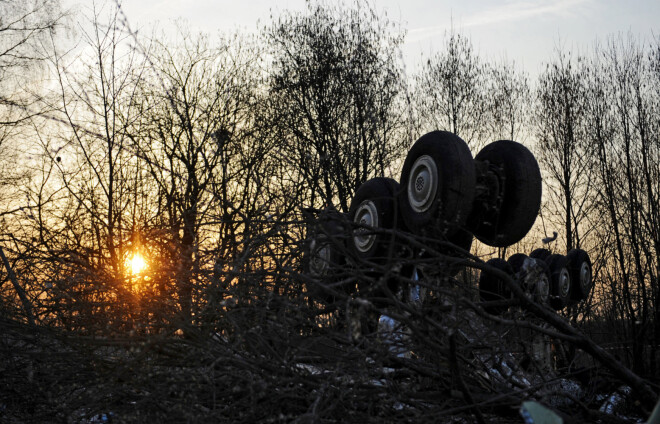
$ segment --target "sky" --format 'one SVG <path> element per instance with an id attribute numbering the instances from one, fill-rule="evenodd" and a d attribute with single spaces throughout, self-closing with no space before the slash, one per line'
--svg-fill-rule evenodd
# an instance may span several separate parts
<path id="1" fill-rule="evenodd" d="M 494 61 L 503 60 L 512 61 L 533 76 L 543 68 L 543 63 L 551 60 L 558 47 L 581 52 L 588 52 L 596 41 L 605 42 L 608 36 L 629 33 L 649 40 L 660 35 L 660 0 L 413 0 L 371 0 L 377 9 L 385 12 L 390 20 L 400 23 L 407 32 L 406 43 L 401 49 L 407 68 L 415 71 L 425 58 L 442 47 L 444 34 L 452 28 L 469 37 L 480 57 Z M 191 28 L 210 33 L 240 30 L 255 32 L 284 10 L 305 10 L 306 0 L 122 0 L 122 7 L 133 29 L 139 28 L 145 31 L 155 25 L 166 31 L 172 28 L 175 19 L 185 19 Z M 93 0 L 64 0 L 64 5 L 77 10 L 85 10 L 91 6 Z"/>

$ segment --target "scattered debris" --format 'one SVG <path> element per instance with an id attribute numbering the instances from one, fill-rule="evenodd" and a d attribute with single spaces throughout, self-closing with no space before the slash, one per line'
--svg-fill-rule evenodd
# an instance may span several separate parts
<path id="1" fill-rule="evenodd" d="M 602 412 L 608 414 L 613 414 L 619 411 L 619 410 L 625 403 L 628 398 L 632 392 L 632 389 L 628 386 L 620 386 L 617 390 L 610 395 L 601 406 L 599 409 L 601 413 Z"/>

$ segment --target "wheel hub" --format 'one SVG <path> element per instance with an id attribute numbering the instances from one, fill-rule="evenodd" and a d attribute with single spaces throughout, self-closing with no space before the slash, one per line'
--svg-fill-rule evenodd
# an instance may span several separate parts
<path id="1" fill-rule="evenodd" d="M 425 183 L 425 181 L 423 177 L 422 176 L 418 176 L 415 183 L 416 184 L 415 186 L 416 192 L 420 192 L 423 190 Z"/>
<path id="2" fill-rule="evenodd" d="M 358 251 L 364 253 L 370 250 L 376 241 L 376 235 L 367 228 L 365 227 L 378 228 L 379 222 L 377 208 L 374 202 L 370 200 L 364 200 L 359 206 L 355 214 L 354 222 L 361 227 L 356 229 L 354 237 L 354 243 Z"/>
<path id="3" fill-rule="evenodd" d="M 536 298 L 539 303 L 545 304 L 548 300 L 550 288 L 549 281 L 547 275 L 544 273 L 539 276 L 536 287 Z"/>
<path id="4" fill-rule="evenodd" d="M 570 274 L 566 268 L 562 268 L 560 272 L 559 281 L 559 293 L 558 293 L 560 297 L 565 298 L 568 296 L 570 289 Z"/>
<path id="5" fill-rule="evenodd" d="M 329 244 L 327 242 L 319 243 L 315 240 L 312 243 L 311 248 L 312 256 L 310 262 L 310 270 L 313 275 L 318 276 L 324 276 L 327 272 L 330 266 L 330 259 L 331 253 Z"/>
<path id="6" fill-rule="evenodd" d="M 584 292 L 587 293 L 590 288 L 591 284 L 591 270 L 589 265 L 587 262 L 583 262 L 580 268 L 579 279 L 580 277 L 580 284 Z"/>
<path id="7" fill-rule="evenodd" d="M 407 190 L 409 203 L 413 210 L 418 213 L 422 213 L 428 210 L 431 206 L 435 198 L 439 184 L 438 179 L 438 170 L 435 162 L 428 154 L 418 157 L 412 166 Z"/>

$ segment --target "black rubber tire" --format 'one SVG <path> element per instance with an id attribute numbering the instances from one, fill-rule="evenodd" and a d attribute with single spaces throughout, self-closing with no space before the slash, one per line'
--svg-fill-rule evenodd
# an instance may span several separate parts
<path id="1" fill-rule="evenodd" d="M 548 300 L 550 280 L 550 273 L 548 265 L 542 259 L 534 258 L 521 253 L 518 253 L 511 256 L 507 261 L 516 275 L 518 275 L 518 281 L 520 284 L 521 289 L 537 302 L 543 304 L 547 304 Z M 539 280 L 529 280 L 529 276 L 527 272 L 520 274 L 521 271 L 525 262 L 529 258 L 536 259 L 536 264 L 542 268 L 545 280 L 545 284 L 546 290 L 539 289 L 538 284 L 540 284 Z M 544 291 L 545 295 L 540 294 Z"/>
<path id="2" fill-rule="evenodd" d="M 488 271 L 482 270 L 479 280 L 479 289 L 480 299 L 485 302 L 499 300 L 510 299 L 512 295 L 505 282 L 501 279 L 489 273 Z M 508 275 L 513 275 L 513 271 L 508 263 L 502 259 L 498 258 L 493 258 L 486 262 L 486 264 L 499 270 L 505 271 Z M 486 312 L 493 315 L 500 315 L 507 311 L 508 307 L 502 306 L 493 307 L 493 305 L 485 308 Z"/>
<path id="3" fill-rule="evenodd" d="M 328 209 L 320 214 L 318 219 L 308 225 L 305 246 L 305 254 L 303 258 L 303 272 L 313 280 L 307 282 L 307 290 L 310 297 L 317 301 L 330 304 L 336 301 L 335 293 L 347 292 L 347 288 L 328 288 L 339 280 L 346 267 L 345 246 L 346 234 L 345 225 L 347 221 L 346 217 L 335 209 Z"/>
<path id="4" fill-rule="evenodd" d="M 536 249 L 530 253 L 529 257 L 542 260 L 545 261 L 552 253 L 547 249 L 543 248 L 539 248 L 537 249 Z"/>
<path id="5" fill-rule="evenodd" d="M 570 273 L 568 269 L 568 261 L 565 256 L 557 254 L 549 255 L 545 260 L 550 270 L 550 293 L 549 304 L 553 309 L 558 310 L 562 309 L 567 306 L 570 300 L 571 288 L 571 282 Z"/>
<path id="6" fill-rule="evenodd" d="M 538 214 L 540 206 L 542 193 L 542 182 L 539 166 L 533 154 L 522 144 L 509 140 L 498 140 L 484 147 L 475 157 L 475 161 L 488 162 L 490 167 L 501 169 L 502 179 L 499 184 L 499 194 L 502 200 L 499 208 L 485 210 L 482 202 L 476 202 L 469 220 L 470 228 L 477 239 L 486 244 L 495 247 L 506 247 L 519 241 L 526 235 L 533 225 Z"/>
<path id="7" fill-rule="evenodd" d="M 571 298 L 575 301 L 587 300 L 593 287 L 593 283 L 592 264 L 589 256 L 587 252 L 581 249 L 571 249 L 566 256 L 568 261 L 568 267 L 571 278 L 572 284 Z"/>
<path id="8" fill-rule="evenodd" d="M 394 229 L 401 228 L 401 222 L 398 205 L 399 183 L 389 178 L 379 177 L 368 180 L 359 187 L 354 196 L 351 203 L 348 216 L 349 221 L 353 223 L 352 233 L 348 245 L 352 252 L 359 258 L 372 261 L 386 262 L 395 252 L 391 243 L 394 239 L 391 234 L 375 234 L 363 226 L 373 226 L 374 230 L 385 229 Z"/>
<path id="9" fill-rule="evenodd" d="M 514 273 L 514 274 L 518 274 L 522 268 L 524 261 L 529 257 L 526 255 L 521 253 L 517 253 L 509 257 L 507 261 L 511 268 Z"/>
<path id="10" fill-rule="evenodd" d="M 451 237 L 450 236 L 448 241 L 455 245 L 459 248 L 469 253 L 474 238 L 472 233 L 465 229 L 461 228 L 456 231 Z"/>
<path id="11" fill-rule="evenodd" d="M 516 253 L 508 258 L 507 262 L 511 268 L 516 284 L 524 290 L 523 283 L 524 273 L 521 272 L 524 262 L 528 257 L 521 253 Z"/>
<path id="12" fill-rule="evenodd" d="M 538 287 L 539 281 L 534 282 L 535 287 L 533 289 L 526 287 L 527 292 L 531 294 L 535 301 L 543 305 L 548 305 L 550 297 L 551 273 L 548 264 L 543 260 L 538 258 L 534 258 L 538 266 L 542 268 L 545 275 L 545 290 Z"/>
<path id="13" fill-rule="evenodd" d="M 404 162 L 400 180 L 401 188 L 399 204 L 404 222 L 416 234 L 442 239 L 452 236 L 458 229 L 463 227 L 471 210 L 474 198 L 476 179 L 472 155 L 467 145 L 460 137 L 445 131 L 433 131 L 422 136 L 413 144 Z M 424 169 L 425 162 L 436 168 L 435 178 L 424 179 L 425 174 L 417 171 Z M 430 188 L 435 180 L 435 190 Z"/>

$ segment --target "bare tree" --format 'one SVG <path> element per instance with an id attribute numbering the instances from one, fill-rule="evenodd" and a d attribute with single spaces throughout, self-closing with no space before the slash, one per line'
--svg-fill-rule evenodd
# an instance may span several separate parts
<path id="1" fill-rule="evenodd" d="M 44 136 L 39 139 L 43 161 L 39 175 L 26 190 L 27 197 L 37 205 L 38 219 L 31 222 L 40 242 L 33 246 L 35 255 L 51 256 L 42 278 L 49 280 L 52 288 L 50 299 L 54 303 L 65 297 L 68 308 L 60 308 L 61 318 L 74 328 L 93 328 L 92 323 L 105 320 L 111 325 L 123 326 L 131 320 L 131 288 L 126 273 L 125 261 L 129 251 L 133 219 L 130 215 L 139 199 L 140 171 L 133 152 L 127 150 L 130 139 L 126 131 L 135 119 L 137 111 L 134 107 L 137 84 L 144 75 L 145 63 L 135 51 L 123 49 L 128 37 L 120 29 L 118 12 L 110 9 L 108 23 L 102 18 L 109 10 L 102 8 L 93 10 L 88 29 L 81 30 L 83 48 L 77 56 L 54 54 L 52 63 L 58 85 L 58 109 L 48 114 L 42 133 L 54 132 L 57 136 Z M 116 314 L 111 317 L 106 307 L 92 306 L 103 302 L 114 305 Z"/>
<path id="2" fill-rule="evenodd" d="M 488 134 L 491 140 L 507 139 L 522 142 L 529 135 L 525 133 L 529 126 L 532 106 L 532 95 L 528 75 L 523 71 L 518 70 L 513 62 L 502 62 L 488 66 L 486 81 L 488 85 L 486 89 L 487 95 L 485 99 L 487 103 L 486 110 L 487 118 L 482 122 L 489 127 Z"/>
<path id="3" fill-rule="evenodd" d="M 416 113 L 418 117 L 421 133 L 432 130 L 441 129 L 454 133 L 464 139 L 472 149 L 486 144 L 482 138 L 487 129 L 483 122 L 488 109 L 486 97 L 487 71 L 468 38 L 452 30 L 446 36 L 444 48 L 429 59 L 415 79 Z"/>
<path id="4" fill-rule="evenodd" d="M 566 251 L 582 245 L 582 232 L 590 229 L 584 226 L 591 211 L 593 180 L 590 149 L 584 124 L 587 98 L 584 80 L 583 57 L 573 59 L 570 54 L 559 52 L 556 61 L 548 64 L 545 71 L 540 77 L 537 93 L 537 104 L 535 118 L 539 157 L 549 175 L 545 186 L 550 196 L 546 201 L 546 216 L 558 218 L 554 222 L 562 228 L 561 234 L 565 241 Z"/>
<path id="5" fill-rule="evenodd" d="M 21 186 L 27 182 L 32 173 L 31 166 L 39 160 L 32 160 L 33 152 L 26 141 L 35 134 L 31 119 L 47 110 L 39 101 L 39 95 L 31 90 L 43 88 L 33 82 L 47 68 L 43 65 L 49 56 L 49 51 L 46 47 L 63 28 L 64 15 L 60 10 L 60 2 L 56 0 L 40 0 L 27 2 L 7 1 L 0 2 L 0 175 L 0 232 L 0 249 L 6 249 L 3 253 L 3 265 L 0 269 L 6 268 L 7 275 L 14 276 L 11 280 L 16 292 L 21 298 L 26 314 L 30 317 L 31 293 L 21 285 L 25 282 L 17 278 L 13 268 L 21 256 L 21 248 L 16 244 L 12 233 L 22 229 L 16 220 L 32 216 L 32 205 L 22 194 Z"/>
<path id="6" fill-rule="evenodd" d="M 358 186 L 371 177 L 391 173 L 390 167 L 400 155 L 406 142 L 402 134 L 404 114 L 400 113 L 399 104 L 402 85 L 396 51 L 403 39 L 400 32 L 393 31 L 390 22 L 374 10 L 365 2 L 359 2 L 355 7 L 333 6 L 319 2 L 309 2 L 307 12 L 298 14 L 286 13 L 266 31 L 266 39 L 273 59 L 270 79 L 270 91 L 273 131 L 280 141 L 279 150 L 291 161 L 290 165 L 300 174 L 298 178 L 308 191 L 303 202 L 314 207 L 336 203 L 343 212 L 348 211 L 349 202 Z"/>
<path id="7" fill-rule="evenodd" d="M 660 157 L 650 135 L 658 125 L 657 117 L 658 103 L 657 77 L 654 73 L 654 60 L 634 37 L 612 38 L 607 47 L 598 49 L 590 86 L 589 120 L 593 144 L 598 153 L 599 193 L 604 227 L 609 231 L 599 233 L 605 241 L 603 256 L 606 285 L 602 286 L 606 300 L 606 314 L 622 337 L 633 341 L 630 360 L 634 369 L 640 371 L 649 367 L 654 368 L 655 342 L 651 341 L 659 334 L 655 324 L 657 314 L 658 242 L 657 233 L 658 213 L 658 181 Z"/>
<path id="8" fill-rule="evenodd" d="M 34 82 L 39 79 L 39 73 L 45 71 L 45 62 L 50 56 L 49 44 L 64 28 L 64 15 L 60 10 L 60 0 L 39 0 L 26 2 L 12 1 L 0 1 L 0 77 L 0 167 L 3 177 L 0 181 L 0 189 L 10 189 L 21 173 L 14 165 L 17 143 L 7 144 L 11 140 L 17 141 L 27 136 L 25 124 L 29 124 L 30 118 L 44 111 L 44 105 L 37 103 L 39 96 L 30 91 L 36 88 Z M 7 213 L 17 207 L 16 203 L 8 201 L 14 196 L 3 196 L 5 207 L 0 213 Z"/>
<path id="9" fill-rule="evenodd" d="M 249 218 L 258 213 L 265 215 L 268 208 L 263 186 L 271 178 L 262 167 L 269 149 L 255 133 L 255 116 L 257 109 L 258 70 L 256 66 L 259 55 L 258 51 L 249 47 L 249 39 L 221 38 L 217 47 L 204 35 L 194 35 L 184 28 L 179 28 L 179 44 L 171 47 L 159 41 L 150 53 L 155 68 L 150 82 L 140 86 L 142 117 L 135 127 L 133 142 L 139 156 L 155 184 L 151 197 L 157 210 L 155 225 L 168 230 L 180 261 L 176 275 L 177 297 L 183 316 L 189 319 L 193 315 L 195 299 L 199 300 L 208 282 L 201 270 L 210 267 L 215 270 L 210 281 L 219 294 L 225 289 L 230 280 L 220 281 L 222 273 L 236 260 L 240 244 L 250 237 Z"/>

